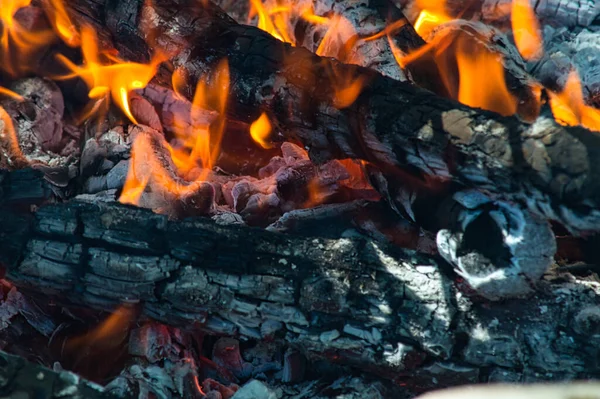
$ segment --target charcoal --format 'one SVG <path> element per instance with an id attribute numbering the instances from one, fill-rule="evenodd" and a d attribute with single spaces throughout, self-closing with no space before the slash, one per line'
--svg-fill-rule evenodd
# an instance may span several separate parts
<path id="1" fill-rule="evenodd" d="M 288 349 L 285 354 L 284 359 L 284 363 L 282 375 L 282 382 L 287 383 L 293 383 L 302 381 L 304 378 L 306 370 L 306 359 L 301 353 L 296 351 L 292 349 Z"/>
<path id="2" fill-rule="evenodd" d="M 220 338 L 214 345 L 212 353 L 212 360 L 218 365 L 232 372 L 236 378 L 243 379 L 250 377 L 252 372 L 252 365 L 244 361 L 240 353 L 239 342 L 238 340 L 230 338 Z"/>
<path id="3" fill-rule="evenodd" d="M 100 145 L 96 139 L 92 138 L 86 142 L 81 155 L 80 164 L 80 174 L 82 177 L 86 177 L 94 175 L 98 173 L 104 161 L 107 157 L 108 153 L 105 147 Z"/>
<path id="4" fill-rule="evenodd" d="M 263 382 L 256 380 L 251 380 L 240 388 L 231 399 L 277 399 L 278 397 L 276 393 L 266 386 Z"/>
<path id="5" fill-rule="evenodd" d="M 83 189 L 85 193 L 94 194 L 108 189 L 107 184 L 107 178 L 104 174 L 100 176 L 91 176 L 84 182 Z"/>
<path id="6" fill-rule="evenodd" d="M 119 189 L 123 187 L 126 180 L 127 174 L 129 167 L 129 160 L 123 160 L 118 163 L 107 173 L 106 178 L 106 185 L 108 189 Z"/>

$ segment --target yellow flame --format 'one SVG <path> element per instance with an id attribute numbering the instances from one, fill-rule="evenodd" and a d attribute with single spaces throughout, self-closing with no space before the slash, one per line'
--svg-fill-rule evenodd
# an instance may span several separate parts
<path id="1" fill-rule="evenodd" d="M 560 93 L 548 92 L 551 109 L 556 120 L 561 124 L 574 126 L 581 125 L 591 130 L 600 131 L 600 110 L 585 104 L 582 88 L 579 76 L 576 71 L 572 71 L 569 75 L 564 88 Z"/>
<path id="2" fill-rule="evenodd" d="M 20 9 L 30 5 L 31 0 L 2 0 L 0 8 L 0 20 L 2 28 L 0 39 L 0 45 L 2 56 L 2 61 L 0 64 L 0 68 L 9 74 L 15 76 L 29 72 L 33 69 L 30 64 L 30 59 L 39 48 L 51 42 L 55 37 L 52 31 L 48 30 L 34 31 L 29 31 L 22 26 L 14 17 L 16 12 Z"/>
<path id="3" fill-rule="evenodd" d="M 0 107 L 0 120 L 4 125 L 2 129 L 0 129 L 0 142 L 6 143 L 5 149 L 6 147 L 9 152 L 7 155 L 8 164 L 18 160 L 21 161 L 25 159 L 21 150 L 16 132 L 12 120 L 4 108 Z"/>
<path id="4" fill-rule="evenodd" d="M 266 140 L 270 135 L 272 130 L 272 126 L 267 115 L 263 112 L 260 117 L 250 125 L 250 134 L 253 140 L 263 148 L 268 149 L 273 147 L 271 143 L 267 142 Z"/>
<path id="5" fill-rule="evenodd" d="M 51 2 L 45 8 L 49 20 L 53 27 L 56 34 L 68 45 L 72 47 L 78 47 L 80 44 L 80 36 L 76 27 L 72 21 L 66 8 L 62 0 L 49 0 Z M 46 4 L 48 0 L 44 1 Z"/>
<path id="6" fill-rule="evenodd" d="M 423 38 L 427 38 L 433 29 L 442 24 L 455 19 L 448 15 L 445 8 L 446 4 L 446 0 L 417 0 L 416 5 L 421 11 L 413 25 L 418 34 Z"/>
<path id="7" fill-rule="evenodd" d="M 534 11 L 529 0 L 513 0 L 512 4 L 511 15 L 512 28 L 516 46 L 523 58 L 527 60 L 535 60 L 540 59 L 543 54 L 543 40 L 541 34 L 540 26 Z"/>
<path id="8" fill-rule="evenodd" d="M 467 105 L 493 111 L 506 116 L 515 114 L 517 110 L 517 99 L 509 92 L 505 82 L 504 69 L 501 56 L 482 48 L 478 52 L 473 53 L 472 49 L 464 45 L 464 40 L 461 40 L 457 49 L 456 59 L 459 72 L 459 84 L 458 101 Z M 485 76 L 485 80 L 481 78 Z"/>
<path id="9" fill-rule="evenodd" d="M 190 172 L 200 170 L 192 177 L 194 182 L 206 181 L 219 156 L 222 137 L 226 123 L 226 111 L 230 81 L 229 68 L 227 60 L 222 60 L 212 73 L 199 79 L 192 104 L 191 115 L 185 119 L 191 121 L 202 120 L 194 114 L 209 110 L 217 111 L 219 116 L 210 126 L 204 125 L 193 125 L 188 129 L 183 129 L 175 134 L 183 146 L 177 149 L 165 144 L 178 175 L 187 177 Z M 139 204 L 139 200 L 147 185 L 151 182 L 164 191 L 179 196 L 193 191 L 196 187 L 183 184 L 173 179 L 173 175 L 168 172 L 158 158 L 152 143 L 148 135 L 139 135 L 132 145 L 130 166 L 124 187 L 119 201 L 123 203 Z M 182 126 L 182 115 L 175 115 L 175 124 Z"/>
<path id="10" fill-rule="evenodd" d="M 61 55 L 56 56 L 73 72 L 68 75 L 57 78 L 60 79 L 68 79 L 78 77 L 82 78 L 88 87 L 90 99 L 95 100 L 89 104 L 85 117 L 90 117 L 97 108 L 101 102 L 107 102 L 111 98 L 116 104 L 133 123 L 137 123 L 131 112 L 129 104 L 129 93 L 134 90 L 144 88 L 156 74 L 158 66 L 163 60 L 161 55 L 155 56 L 149 64 L 145 64 L 123 61 L 109 54 L 101 54 L 98 48 L 96 32 L 88 26 L 83 26 L 81 30 L 82 51 L 84 62 L 82 66 L 75 65 L 65 57 Z"/>

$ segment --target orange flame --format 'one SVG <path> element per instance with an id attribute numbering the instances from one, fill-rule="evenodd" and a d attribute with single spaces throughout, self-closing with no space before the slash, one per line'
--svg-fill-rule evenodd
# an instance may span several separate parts
<path id="1" fill-rule="evenodd" d="M 48 18 L 53 27 L 56 34 L 68 45 L 72 47 L 76 47 L 80 45 L 81 42 L 79 33 L 76 27 L 73 23 L 62 0 L 49 0 L 50 4 L 48 4 L 48 0 L 44 0 L 44 8 L 48 16 Z"/>
<path id="2" fill-rule="evenodd" d="M 600 110 L 585 104 L 582 88 L 579 76 L 576 71 L 572 71 L 569 75 L 563 90 L 559 93 L 548 91 L 549 97 L 549 101 L 553 115 L 558 122 L 564 125 L 570 125 L 572 126 L 581 125 L 591 130 L 600 131 Z"/>
<path id="3" fill-rule="evenodd" d="M 72 338 L 68 341 L 67 346 L 74 349 L 92 346 L 111 348 L 120 344 L 125 339 L 129 327 L 135 315 L 135 309 L 131 307 L 119 306 L 109 317 L 99 324 L 96 328 L 81 336 Z"/>
<path id="4" fill-rule="evenodd" d="M 61 77 L 57 79 L 68 79 L 80 77 L 84 80 L 89 89 L 89 96 L 92 101 L 88 106 L 88 110 L 85 114 L 84 118 L 90 117 L 102 103 L 107 103 L 110 97 L 133 123 L 137 123 L 129 108 L 129 93 L 133 90 L 144 88 L 156 74 L 158 66 L 162 61 L 162 56 L 155 56 L 149 64 L 145 64 L 122 61 L 112 55 L 101 54 L 98 48 L 96 33 L 89 26 L 83 26 L 81 32 L 82 50 L 84 61 L 84 66 L 77 66 L 65 57 L 61 55 L 56 56 L 74 73 Z"/>
<path id="5" fill-rule="evenodd" d="M 253 17 L 254 15 L 258 15 L 258 27 L 267 32 L 276 38 L 284 42 L 294 44 L 292 27 L 290 23 L 292 8 L 289 6 L 280 6 L 268 7 L 263 4 L 261 0 L 250 0 L 252 8 L 249 17 Z"/>
<path id="6" fill-rule="evenodd" d="M 512 29 L 516 46 L 522 56 L 527 60 L 539 60 L 543 54 L 543 40 L 541 34 L 540 26 L 534 11 L 529 0 L 513 0 L 511 13 Z"/>
<path id="7" fill-rule="evenodd" d="M 432 31 L 438 26 L 454 19 L 446 13 L 446 4 L 445 0 L 417 0 L 416 4 L 417 8 L 421 10 L 419 15 L 413 25 L 418 34 L 423 38 L 427 38 Z"/>
<path id="8" fill-rule="evenodd" d="M 20 9 L 30 5 L 31 0 L 3 0 L 0 9 L 0 20 L 2 27 L 0 39 L 0 43 L 2 55 L 2 60 L 0 67 L 9 74 L 13 76 L 25 73 L 30 71 L 29 61 L 36 51 L 41 47 L 51 42 L 55 37 L 51 30 L 33 31 L 29 31 L 22 26 L 14 17 L 16 12 Z"/>
<path id="9" fill-rule="evenodd" d="M 5 147 L 8 152 L 6 155 L 7 164 L 11 164 L 17 161 L 24 161 L 25 158 L 21 150 L 15 128 L 11 119 L 7 112 L 0 106 L 0 120 L 3 125 L 0 129 L 0 143 L 6 143 Z M 1 161 L 5 154 L 0 154 L 0 161 Z M 4 162 L 0 162 L 0 166 L 2 163 Z"/>
<path id="10" fill-rule="evenodd" d="M 220 117 L 209 126 L 194 126 L 177 136 L 183 143 L 183 149 L 172 150 L 173 161 L 181 173 L 185 174 L 200 165 L 203 170 L 201 176 L 197 176 L 195 180 L 205 180 L 215 164 L 220 152 L 220 147 L 225 125 L 225 115 L 229 92 L 230 78 L 228 62 L 225 58 L 217 66 L 211 75 L 204 76 L 199 79 L 192 104 L 192 110 L 191 121 L 198 120 L 193 114 L 207 110 L 217 111 Z"/>
<path id="11" fill-rule="evenodd" d="M 266 113 L 262 113 L 260 117 L 250 125 L 250 134 L 253 140 L 263 148 L 265 149 L 269 149 L 273 147 L 273 145 L 265 140 L 270 136 L 272 130 L 272 126 Z"/>
<path id="12" fill-rule="evenodd" d="M 164 155 L 161 150 L 156 147 L 161 143 L 156 143 L 150 135 L 145 133 L 141 133 L 135 139 L 132 146 L 130 165 L 126 181 L 119 200 L 122 203 L 140 205 L 140 199 L 146 187 L 150 184 L 153 189 L 164 193 L 168 193 L 173 195 L 173 199 L 179 198 L 196 191 L 198 187 L 192 183 L 188 183 L 181 179 L 176 179 L 174 175 L 169 171 L 164 159 L 160 159 Z M 168 144 L 164 143 L 168 152 L 172 155 L 172 149 Z"/>
<path id="13" fill-rule="evenodd" d="M 332 66 L 330 75 L 333 86 L 334 93 L 333 94 L 333 104 L 336 108 L 341 109 L 347 108 L 353 104 L 361 93 L 367 82 L 366 77 L 359 74 L 353 73 L 351 69 L 339 71 L 335 66 Z"/>
<path id="14" fill-rule="evenodd" d="M 222 60 L 211 75 L 200 78 L 197 85 L 189 120 L 194 121 L 202 119 L 193 115 L 207 109 L 219 112 L 219 117 L 210 126 L 204 125 L 193 125 L 188 129 L 180 129 L 176 135 L 182 144 L 182 148 L 176 149 L 164 143 L 178 175 L 189 177 L 191 171 L 200 171 L 192 177 L 193 182 L 206 181 L 214 166 L 220 152 L 220 146 L 226 122 L 225 116 L 230 82 L 229 69 L 227 60 Z M 152 183 L 156 187 L 177 196 L 183 196 L 197 189 L 193 184 L 187 184 L 184 180 L 176 181 L 171 173 L 167 170 L 157 154 L 156 146 L 148 135 L 140 134 L 134 141 L 131 152 L 130 166 L 124 187 L 119 202 L 138 205 L 141 196 L 148 184 Z M 181 125 L 182 116 L 175 116 L 175 123 Z"/>
<path id="15" fill-rule="evenodd" d="M 459 73 L 459 82 L 458 101 L 464 104 L 496 112 L 505 116 L 514 115 L 517 110 L 518 101 L 508 90 L 505 81 L 502 56 L 495 54 L 484 48 L 479 48 L 479 51 L 474 53 L 472 46 L 467 46 L 464 39 L 459 39 L 456 56 Z M 448 73 L 446 70 L 441 72 Z M 485 79 L 480 78 L 485 76 Z"/>

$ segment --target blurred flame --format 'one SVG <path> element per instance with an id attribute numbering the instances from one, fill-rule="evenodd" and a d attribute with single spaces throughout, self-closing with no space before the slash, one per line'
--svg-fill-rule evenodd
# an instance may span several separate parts
<path id="1" fill-rule="evenodd" d="M 251 124 L 250 129 L 250 134 L 253 140 L 263 148 L 265 149 L 269 149 L 273 147 L 271 143 L 270 143 L 265 140 L 270 136 L 272 130 L 272 126 L 267 115 L 263 112 L 259 118 Z"/>
<path id="2" fill-rule="evenodd" d="M 423 38 L 427 38 L 433 29 L 446 22 L 453 20 L 453 18 L 446 13 L 446 0 L 417 0 L 416 7 L 421 10 L 419 15 L 413 25 L 418 34 Z"/>
<path id="3" fill-rule="evenodd" d="M 328 28 L 315 53 L 320 56 L 325 56 L 334 57 L 344 62 L 353 63 L 360 63 L 360 60 L 352 59 L 351 55 L 351 51 L 358 41 L 358 36 L 352 23 L 344 17 L 335 14 L 327 23 Z"/>
<path id="4" fill-rule="evenodd" d="M 333 96 L 333 105 L 339 109 L 343 109 L 352 105 L 358 97 L 367 83 L 367 78 L 359 73 L 354 73 L 351 69 L 341 70 L 332 65 L 330 76 L 334 91 Z"/>
<path id="5" fill-rule="evenodd" d="M 539 60 L 543 54 L 543 41 L 540 26 L 534 11 L 529 0 L 512 0 L 511 16 L 512 28 L 516 46 L 523 58 L 527 60 Z"/>
<path id="6" fill-rule="evenodd" d="M 553 115 L 558 122 L 564 125 L 570 125 L 572 126 L 581 125 L 591 130 L 600 131 L 600 110 L 585 104 L 580 77 L 574 69 L 569 75 L 563 90 L 558 94 L 548 90 L 549 97 L 549 101 Z"/>
<path id="7" fill-rule="evenodd" d="M 137 123 L 129 108 L 129 93 L 133 90 L 144 88 L 156 74 L 158 66 L 162 61 L 162 56 L 155 56 L 149 64 L 145 64 L 123 61 L 108 53 L 99 53 L 96 34 L 91 27 L 83 26 L 81 32 L 82 51 L 84 62 L 83 66 L 77 66 L 61 54 L 56 56 L 74 73 L 61 77 L 57 79 L 68 79 L 79 77 L 84 80 L 89 89 L 89 96 L 92 101 L 89 105 L 84 118 L 90 117 L 102 103 L 107 103 L 110 97 L 133 123 Z"/>
<path id="8" fill-rule="evenodd" d="M 7 112 L 0 106 L 0 120 L 3 124 L 3 126 L 0 130 L 0 142 L 5 142 L 8 150 L 7 159 L 8 163 L 11 163 L 16 160 L 24 160 L 25 158 L 21 150 L 15 128 L 11 119 Z M 5 89 L 3 90 L 10 91 Z"/>
<path id="9" fill-rule="evenodd" d="M 13 76 L 25 73 L 30 71 L 28 62 L 33 55 L 40 47 L 49 43 L 54 39 L 54 35 L 52 31 L 48 30 L 36 31 L 29 31 L 22 26 L 14 17 L 16 12 L 20 9 L 30 5 L 31 0 L 2 0 L 0 7 L 0 20 L 2 27 L 0 41 L 2 56 L 2 61 L 0 67 L 9 74 Z"/>
<path id="10" fill-rule="evenodd" d="M 81 336 L 69 339 L 66 346 L 72 349 L 84 350 L 83 348 L 92 346 L 101 347 L 108 349 L 113 348 L 122 343 L 126 336 L 131 323 L 135 315 L 135 308 L 124 306 L 120 306 L 107 318 L 92 330 Z"/>
<path id="11" fill-rule="evenodd" d="M 173 73 L 171 79 L 172 86 L 175 93 L 180 99 L 186 98 L 184 93 L 188 85 L 186 72 L 184 68 L 176 68 Z"/>
<path id="12" fill-rule="evenodd" d="M 505 116 L 514 115 L 517 110 L 517 99 L 509 91 L 506 85 L 502 60 L 502 56 L 495 54 L 480 46 L 476 47 L 467 45 L 466 40 L 459 38 L 456 56 L 459 74 L 459 82 L 458 101 L 467 105 L 493 111 Z M 442 71 L 443 74 L 449 71 Z"/>
<path id="13" fill-rule="evenodd" d="M 68 45 L 72 47 L 78 47 L 81 43 L 81 39 L 78 31 L 76 27 L 73 23 L 62 0 L 49 0 L 50 4 L 48 4 L 48 0 L 45 0 L 45 9 L 49 20 L 53 27 L 56 34 Z"/>

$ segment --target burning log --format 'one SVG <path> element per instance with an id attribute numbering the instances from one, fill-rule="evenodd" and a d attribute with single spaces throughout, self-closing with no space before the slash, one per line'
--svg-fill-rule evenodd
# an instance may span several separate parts
<path id="1" fill-rule="evenodd" d="M 596 362 L 600 347 L 591 337 L 598 335 L 596 303 L 600 294 L 599 286 L 553 269 L 536 287 L 536 295 L 526 300 L 507 300 L 492 306 L 460 282 L 448 277 L 445 267 L 434 259 L 359 236 L 337 239 L 283 235 L 241 226 L 219 225 L 205 218 L 169 222 L 166 216 L 118 204 L 73 202 L 44 206 L 33 212 L 17 212 L 13 207 L 0 209 L 3 223 L 0 227 L 1 261 L 7 268 L 7 278 L 18 285 L 74 304 L 109 310 L 121 303 L 138 303 L 146 316 L 183 328 L 248 339 L 281 339 L 312 361 L 322 359 L 376 373 L 397 382 L 410 381 L 410 386 L 425 389 L 481 380 L 484 370 L 490 381 L 555 378 L 570 369 L 569 378 L 586 378 L 599 374 Z M 240 360 L 235 353 L 223 357 L 223 362 Z M 570 344 L 553 344 L 558 339 Z M 296 378 L 291 370 L 288 378 Z"/>
<path id="2" fill-rule="evenodd" d="M 545 1 L 530 2 L 536 14 L 542 21 L 564 27 L 591 27 L 597 25 L 600 14 L 600 5 L 592 0 L 571 1 L 567 0 L 543 0 Z M 495 25 L 503 23 L 510 24 L 510 12 L 512 0 L 475 0 L 466 2 L 461 0 L 447 0 L 442 2 L 448 14 L 468 19 L 476 18 Z M 418 0 L 394 0 L 402 8 L 411 20 L 419 12 L 417 8 Z"/>
<path id="3" fill-rule="evenodd" d="M 281 135 L 299 138 L 308 149 L 312 159 L 320 162 L 335 158 L 360 158 L 381 171 L 388 181 L 391 199 L 395 199 L 398 189 L 405 186 L 407 174 L 422 182 L 418 190 L 425 193 L 441 184 L 452 182 L 486 191 L 498 197 L 525 203 L 530 211 L 561 223 L 574 233 L 597 230 L 600 225 L 598 170 L 593 160 L 600 138 L 584 129 L 560 126 L 543 117 L 532 124 L 526 124 L 514 117 L 503 118 L 493 113 L 476 110 L 434 96 L 403 82 L 394 81 L 361 68 L 318 57 L 301 48 L 290 47 L 255 28 L 238 25 L 213 6 L 200 7 L 182 0 L 156 1 L 151 9 L 139 1 L 109 3 L 100 13 L 100 4 L 80 0 L 72 3 L 76 10 L 101 30 L 108 27 L 121 54 L 138 59 L 150 53 L 139 27 L 146 16 L 152 16 L 151 29 L 160 47 L 180 50 L 172 59 L 173 67 L 185 69 L 192 82 L 213 66 L 215 59 L 228 57 L 233 85 L 227 112 L 231 118 L 249 122 L 257 118 L 257 110 L 276 112 L 276 123 L 283 127 Z M 355 102 L 344 108 L 339 109 L 341 88 L 358 79 L 366 83 Z M 170 74 L 163 69 L 159 71 L 159 80 L 170 83 Z"/>

